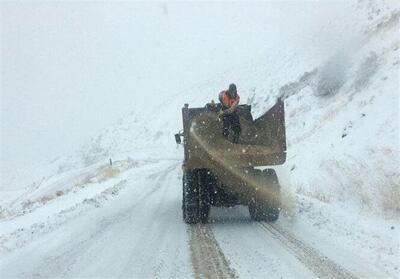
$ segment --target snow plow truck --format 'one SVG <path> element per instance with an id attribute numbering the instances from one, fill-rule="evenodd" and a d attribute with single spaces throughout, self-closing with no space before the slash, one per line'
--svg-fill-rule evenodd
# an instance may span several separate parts
<path id="1" fill-rule="evenodd" d="M 219 207 L 223 206 L 230 207 L 237 205 L 243 205 L 248 206 L 250 216 L 253 220 L 270 222 L 275 221 L 279 218 L 281 203 L 280 185 L 275 171 L 267 166 L 279 165 L 284 163 L 286 159 L 286 142 L 284 104 L 279 98 L 275 105 L 260 117 L 254 120 L 251 111 L 251 105 L 239 105 L 237 110 L 240 120 L 242 132 L 238 143 L 234 143 L 222 135 L 222 124 L 217 115 L 221 108 L 220 104 L 211 103 L 201 108 L 189 108 L 189 104 L 185 104 L 182 110 L 183 130 L 175 135 L 176 142 L 184 146 L 182 206 L 183 220 L 189 224 L 203 223 L 207 222 L 211 206 Z"/>

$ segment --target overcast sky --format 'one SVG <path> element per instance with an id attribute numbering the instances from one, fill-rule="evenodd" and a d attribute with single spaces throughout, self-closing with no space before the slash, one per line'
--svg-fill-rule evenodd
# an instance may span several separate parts
<path id="1" fill-rule="evenodd" d="M 310 35 L 309 28 L 327 20 L 326 14 L 340 12 L 340 7 L 328 3 L 320 4 L 309 2 L 267 2 L 173 3 L 154 2 L 150 3 L 128 2 L 1 2 L 1 156 L 2 172 L 43 161 L 78 148 L 84 142 L 123 115 L 140 107 L 149 106 L 161 96 L 170 95 L 195 85 L 229 69 L 233 69 L 252 59 L 268 54 L 278 46 L 283 49 Z"/>

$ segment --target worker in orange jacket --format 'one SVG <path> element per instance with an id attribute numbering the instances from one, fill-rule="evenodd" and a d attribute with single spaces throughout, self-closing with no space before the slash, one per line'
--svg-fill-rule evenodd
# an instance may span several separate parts
<path id="1" fill-rule="evenodd" d="M 236 84 L 230 84 L 228 90 L 224 90 L 219 93 L 219 100 L 222 106 L 219 116 L 223 123 L 223 136 L 228 138 L 231 128 L 233 132 L 233 143 L 238 143 L 241 132 L 241 128 L 240 123 L 239 116 L 237 112 L 237 108 L 239 104 L 240 100 L 240 96 L 237 92 Z"/>

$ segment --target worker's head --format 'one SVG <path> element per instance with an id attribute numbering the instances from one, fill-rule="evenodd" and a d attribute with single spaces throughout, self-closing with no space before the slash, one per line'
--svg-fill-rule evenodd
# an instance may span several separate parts
<path id="1" fill-rule="evenodd" d="M 236 85 L 232 83 L 232 84 L 229 85 L 228 92 L 227 92 L 229 97 L 232 98 L 236 98 L 237 94 L 237 90 Z"/>

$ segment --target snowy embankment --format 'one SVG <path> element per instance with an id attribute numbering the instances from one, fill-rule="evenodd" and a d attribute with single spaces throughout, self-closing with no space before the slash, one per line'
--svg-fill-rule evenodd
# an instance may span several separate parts
<path id="1" fill-rule="evenodd" d="M 7 259 L 1 268 L 9 275 L 22 275 L 18 269 L 9 268 L 21 257 L 28 262 L 28 254 L 39 251 L 38 258 L 58 263 L 38 266 L 33 262 L 21 272 L 37 272 L 45 276 L 65 275 L 74 276 L 127 276 L 131 275 L 184 277 L 188 270 L 185 228 L 180 219 L 180 176 L 179 165 L 182 159 L 182 148 L 174 143 L 173 134 L 181 128 L 181 106 L 188 101 L 191 106 L 200 106 L 212 99 L 221 88 L 229 83 L 225 77 L 240 76 L 236 81 L 243 101 L 252 104 L 255 116 L 261 115 L 280 97 L 285 99 L 288 149 L 287 163 L 278 169 L 283 189 L 292 199 L 293 204 L 279 221 L 280 225 L 360 277 L 384 275 L 394 277 L 398 276 L 399 238 L 400 164 L 399 135 L 399 91 L 400 43 L 398 35 L 400 10 L 384 3 L 379 5 L 367 5 L 356 7 L 357 23 L 336 21 L 332 23 L 338 33 L 349 28 L 357 33 L 336 46 L 330 56 L 306 51 L 306 45 L 297 46 L 291 53 L 278 53 L 243 66 L 235 76 L 228 72 L 187 91 L 172 95 L 144 111 L 134 111 L 91 141 L 78 152 L 70 157 L 57 160 L 41 170 L 43 178 L 17 192 L 1 192 L 0 223 L 0 256 Z M 301 274 L 308 277 L 309 273 L 299 264 L 293 270 L 285 269 L 278 256 L 286 257 L 287 252 L 275 246 L 273 238 L 263 243 L 264 234 L 245 221 L 218 223 L 218 218 L 214 218 L 215 238 L 239 276 L 252 276 L 260 274 L 295 276 Z M 142 259 L 126 247 L 126 243 L 134 243 L 138 251 L 147 251 Z M 272 260 L 265 254 L 271 244 L 279 253 Z M 65 245 L 61 247 L 59 256 L 55 255 L 60 244 L 72 240 L 75 247 L 72 251 Z M 308 41 L 311 50 L 313 43 L 327 39 L 317 34 Z M 240 210 L 230 210 L 228 215 L 237 214 L 239 219 L 248 217 Z M 103 257 L 96 263 L 85 267 L 83 263 L 92 263 L 90 257 Z M 108 266 L 112 259 L 119 256 L 120 265 Z M 130 264 L 122 255 L 137 259 Z M 127 229 L 120 240 L 112 238 Z M 51 243 L 49 247 L 37 250 L 43 243 Z M 78 254 L 82 262 L 70 262 Z M 113 249 L 107 242 L 112 242 L 120 251 Z M 257 250 L 258 259 L 251 258 Z M 332 248 L 334 243 L 340 243 L 339 247 Z M 264 264 L 271 260 L 275 265 Z M 152 242 L 163 245 L 158 248 Z M 174 266 L 181 266 L 175 270 L 170 270 Z M 86 233 L 79 234 L 83 227 Z M 157 262 L 152 258 L 157 253 Z M 114 165 L 109 166 L 110 157 Z"/>
<path id="2" fill-rule="evenodd" d="M 398 82 L 399 64 L 399 52 L 398 25 L 400 13 L 396 11 L 385 15 L 374 21 L 365 29 L 363 35 L 355 41 L 347 48 L 340 51 L 310 75 L 299 79 L 293 89 L 290 85 L 281 92 L 290 96 L 287 103 L 288 121 L 290 175 L 297 193 L 313 197 L 327 203 L 340 203 L 344 205 L 353 205 L 357 208 L 365 209 L 382 216 L 393 217 L 399 214 L 400 189 L 399 168 L 399 86 Z"/>

